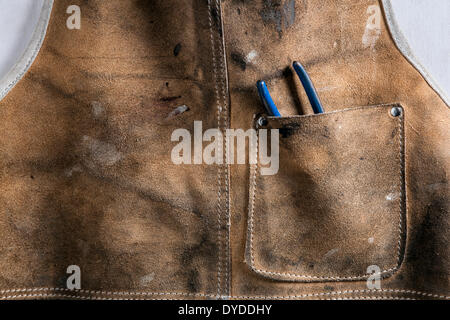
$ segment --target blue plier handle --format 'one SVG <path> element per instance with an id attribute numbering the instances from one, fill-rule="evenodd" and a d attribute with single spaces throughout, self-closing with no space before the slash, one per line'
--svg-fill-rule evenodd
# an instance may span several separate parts
<path id="1" fill-rule="evenodd" d="M 324 112 L 324 110 L 321 103 L 315 88 L 308 74 L 303 66 L 298 62 L 293 62 L 293 67 L 297 74 L 304 88 L 313 109 L 314 113 L 318 114 Z M 270 116 L 280 117 L 281 115 L 278 110 L 272 98 L 271 97 L 266 84 L 262 79 L 257 82 L 258 93 L 266 109 Z"/>

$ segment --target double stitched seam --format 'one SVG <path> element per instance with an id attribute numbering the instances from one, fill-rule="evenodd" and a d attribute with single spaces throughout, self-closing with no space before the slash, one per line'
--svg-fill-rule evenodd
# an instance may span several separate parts
<path id="1" fill-rule="evenodd" d="M 225 235 L 225 243 L 224 247 L 225 255 L 224 269 L 225 269 L 224 275 L 225 279 L 224 290 L 225 295 L 228 295 L 230 290 L 229 277 L 230 269 L 229 271 L 230 261 L 230 219 L 229 215 L 230 211 L 229 184 L 230 175 L 228 158 L 229 146 L 223 134 L 225 140 L 225 159 L 223 180 L 224 182 L 224 189 L 225 215 L 222 220 L 225 225 L 224 231 Z M 221 6 L 221 0 L 215 0 L 219 17 L 220 27 L 219 25 L 220 30 L 218 40 L 218 45 L 220 60 L 220 67 L 221 91 L 223 102 L 222 119 L 223 117 L 223 126 L 221 129 L 222 132 L 229 127 L 229 113 L 227 97 L 227 80 L 226 59 L 224 49 L 223 36 L 223 24 Z"/>
<path id="2" fill-rule="evenodd" d="M 230 209 L 229 186 L 230 175 L 228 161 L 228 156 L 229 148 L 228 141 L 224 138 L 226 140 L 225 147 L 225 155 L 224 174 L 223 181 L 224 179 L 225 199 L 225 217 L 224 217 L 226 226 L 225 239 L 225 293 L 228 294 L 230 289 L 229 284 L 230 248 Z M 222 39 L 222 41 L 218 41 L 218 45 L 220 60 L 220 66 L 221 90 L 223 102 L 223 130 L 229 129 L 229 114 L 227 98 L 227 78 L 226 59 L 224 49 L 224 33 L 221 6 L 221 0 L 215 0 L 220 23 L 219 27 L 221 31 L 219 34 L 219 40 Z"/>
<path id="3" fill-rule="evenodd" d="M 72 290 L 65 288 L 36 288 L 32 289 L 18 289 L 0 290 L 0 294 L 4 294 L 0 298 L 0 300 L 26 298 L 43 297 L 63 297 L 79 299 L 94 300 L 166 300 L 184 299 L 175 297 L 166 298 L 156 297 L 152 298 L 152 296 L 159 296 L 170 295 L 184 297 L 214 297 L 213 295 L 201 294 L 197 294 L 175 293 L 171 294 L 163 293 L 159 294 L 143 292 L 116 292 L 106 291 L 84 290 Z M 260 300 L 269 299 L 288 299 L 309 298 L 344 299 L 402 299 L 403 297 L 386 296 L 381 294 L 401 294 L 425 297 L 427 298 L 450 299 L 450 296 L 440 294 L 428 293 L 414 290 L 400 289 L 363 289 L 359 290 L 347 290 L 328 292 L 303 294 L 299 295 L 275 296 L 232 296 L 229 298 L 251 300 L 256 299 Z M 117 297 L 88 296 L 75 295 L 75 293 L 101 295 L 111 295 Z M 339 298 L 341 296 L 355 294 L 355 296 Z M 364 293 L 367 296 L 357 296 Z M 116 296 L 127 296 L 126 298 Z"/>
<path id="4" fill-rule="evenodd" d="M 415 298 L 402 297 L 386 296 L 353 296 L 351 297 L 335 297 L 331 298 L 319 299 L 320 300 L 419 300 Z"/>
<path id="5" fill-rule="evenodd" d="M 121 300 L 119 301 L 126 300 L 182 300 L 186 300 L 183 298 L 152 298 L 144 297 L 146 298 L 141 297 L 135 298 L 137 297 L 129 297 L 125 298 L 121 297 L 111 297 L 89 296 L 85 296 L 73 295 L 54 293 L 56 294 L 25 294 L 21 295 L 1 296 L 0 300 L 16 299 L 31 298 L 65 298 L 85 300 Z"/>
<path id="6" fill-rule="evenodd" d="M 225 271 L 222 270 L 224 262 L 223 251 L 225 251 L 225 259 L 229 259 L 229 248 L 228 241 L 229 234 L 227 233 L 224 238 L 222 225 L 225 218 L 228 224 L 229 201 L 227 195 L 229 194 L 228 177 L 229 174 L 227 165 L 225 163 L 222 170 L 221 164 L 218 164 L 218 201 L 217 208 L 218 212 L 217 221 L 218 225 L 217 230 L 218 247 L 217 286 L 217 296 L 220 297 L 223 290 L 228 291 L 228 261 L 225 262 Z M 208 18 L 210 33 L 215 90 L 217 109 L 217 124 L 218 128 L 222 133 L 223 129 L 222 121 L 224 122 L 224 126 L 228 126 L 228 120 L 227 116 L 228 107 L 226 99 L 226 80 L 224 75 L 225 71 L 225 66 L 223 60 L 223 52 L 220 40 L 220 33 L 218 36 L 216 48 L 212 15 L 212 9 L 211 0 L 208 0 Z M 214 8 L 219 16 L 220 14 L 220 1 L 214 0 Z M 222 287 L 222 272 L 224 273 L 225 279 L 224 289 Z M 227 211 L 225 217 L 221 216 L 223 210 Z M 222 198 L 225 202 L 225 206 L 222 205 Z M 224 107 L 221 106 L 221 97 Z M 228 151 L 226 146 L 225 154 Z M 219 67 L 217 59 L 220 63 Z"/>
<path id="7" fill-rule="evenodd" d="M 446 299 L 450 299 L 450 296 L 445 295 L 441 294 L 430 293 L 413 290 L 403 289 L 357 289 L 353 290 L 345 290 L 326 292 L 312 293 L 308 293 L 297 295 L 275 296 L 236 296 L 232 298 L 249 299 L 285 299 L 308 298 L 334 296 L 350 295 L 355 294 L 370 294 L 372 298 L 383 297 L 385 296 L 379 294 L 400 294 L 421 296 L 431 298 Z M 356 296 L 351 297 L 356 299 Z"/>
<path id="8" fill-rule="evenodd" d="M 397 265 L 391 271 L 396 271 L 400 267 L 402 260 L 402 255 L 401 253 L 402 249 L 402 245 L 406 223 L 403 222 L 403 215 L 406 220 L 406 200 L 407 202 L 405 182 L 406 181 L 405 172 L 405 160 L 404 129 L 404 109 L 398 117 L 399 143 L 399 148 L 400 150 L 399 155 L 400 169 L 399 182 L 399 187 L 398 185 L 400 195 L 399 200 L 399 209 L 400 215 L 398 227 L 399 233 L 397 244 Z"/>
<path id="9" fill-rule="evenodd" d="M 210 294 L 196 293 L 169 292 L 151 292 L 129 291 L 112 291 L 94 290 L 78 289 L 56 288 L 24 288 L 20 289 L 12 289 L 0 290 L 0 294 L 8 294 L 13 293 L 18 294 L 22 293 L 49 292 L 66 292 L 86 294 L 109 295 L 119 295 L 128 296 L 132 295 L 141 296 L 175 296 L 198 297 L 214 297 Z"/>
<path id="10" fill-rule="evenodd" d="M 295 278 L 315 279 L 326 280 L 344 280 L 348 279 L 359 280 L 366 279 L 369 275 L 345 276 L 321 276 L 301 275 L 293 273 L 284 273 L 260 269 L 256 267 L 253 251 L 253 217 L 255 206 L 255 200 L 257 197 L 257 183 L 256 181 L 259 169 L 259 159 L 252 173 L 253 179 L 253 192 L 251 204 L 249 229 L 250 227 L 250 267 L 256 272 L 264 275 L 281 276 Z M 395 272 L 399 267 L 401 263 L 401 253 L 403 234 L 403 199 L 405 199 L 403 189 L 404 173 L 403 158 L 403 111 L 402 115 L 398 117 L 399 153 L 399 161 L 400 179 L 399 187 L 401 196 L 399 198 L 399 225 L 398 227 L 399 233 L 397 245 L 397 261 L 394 267 L 381 271 L 383 273 Z M 340 111 L 372 110 L 375 108 L 385 108 L 392 105 L 385 105 L 381 106 L 360 107 L 351 109 L 347 109 Z M 312 119 L 312 115 L 308 117 L 304 117 L 304 119 Z M 322 114 L 321 116 L 327 116 L 333 113 Z M 258 153 L 258 144 L 256 149 Z"/>

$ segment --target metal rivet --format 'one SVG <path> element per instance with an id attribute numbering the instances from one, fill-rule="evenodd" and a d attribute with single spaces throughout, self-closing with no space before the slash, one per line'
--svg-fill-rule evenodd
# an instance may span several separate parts
<path id="1" fill-rule="evenodd" d="M 394 107 L 390 110 L 390 114 L 394 117 L 396 117 L 401 116 L 402 112 L 402 108 L 398 107 Z"/>
<path id="2" fill-rule="evenodd" d="M 263 117 L 260 117 L 257 121 L 257 125 L 261 127 L 263 127 L 267 125 L 268 123 L 267 119 Z"/>

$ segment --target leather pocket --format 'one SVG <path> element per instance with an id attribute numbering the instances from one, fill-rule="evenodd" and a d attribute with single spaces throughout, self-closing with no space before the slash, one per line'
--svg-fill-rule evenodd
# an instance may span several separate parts
<path id="1" fill-rule="evenodd" d="M 274 175 L 260 175 L 260 162 L 250 166 L 249 214 L 246 253 L 246 261 L 253 271 L 268 278 L 289 281 L 338 281 L 361 280 L 369 278 L 368 267 L 375 265 L 372 270 L 379 268 L 382 277 L 388 277 L 398 269 L 403 259 L 406 219 L 405 212 L 404 141 L 403 126 L 404 118 L 403 109 L 398 105 L 383 105 L 348 109 L 316 115 L 266 118 L 264 128 L 279 129 L 279 172 Z"/>

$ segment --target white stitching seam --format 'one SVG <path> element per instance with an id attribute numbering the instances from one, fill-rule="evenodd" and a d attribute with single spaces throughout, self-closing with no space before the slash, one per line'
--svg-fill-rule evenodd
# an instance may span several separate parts
<path id="1" fill-rule="evenodd" d="M 212 55 L 213 66 L 214 80 L 214 85 L 216 98 L 217 110 L 217 122 L 218 128 L 220 128 L 221 120 L 221 108 L 220 104 L 218 84 L 217 71 L 217 64 L 215 50 L 216 50 L 214 42 L 213 27 L 213 23 L 211 13 L 211 0 L 208 0 L 207 6 L 208 10 L 208 20 L 210 32 L 211 47 Z M 221 220 L 221 173 L 221 169 L 219 165 L 218 172 L 218 202 L 217 206 L 218 212 L 218 228 L 217 232 L 218 250 L 217 282 L 217 296 L 220 296 L 221 290 L 221 276 L 222 254 L 222 243 Z"/>
<path id="2" fill-rule="evenodd" d="M 250 242 L 250 259 L 249 264 L 252 270 L 263 275 L 310 279 L 323 280 L 347 280 L 345 279 L 359 280 L 366 279 L 369 275 L 347 276 L 318 276 L 302 275 L 291 273 L 286 273 L 263 270 L 256 267 L 253 252 L 253 216 L 257 191 L 256 175 L 258 175 L 259 167 L 259 160 L 256 165 L 256 169 L 252 170 L 251 174 L 253 178 L 253 191 L 251 205 L 249 212 Z M 399 200 L 400 204 L 399 234 L 398 238 L 397 255 L 397 263 L 394 267 L 381 271 L 384 274 L 397 271 L 401 263 L 401 245 L 403 237 L 403 225 L 402 221 L 403 213 L 403 207 L 402 203 L 404 198 L 402 187 L 403 189 L 403 146 L 402 142 L 403 130 L 403 111 L 402 115 L 398 117 L 399 125 L 398 129 L 399 131 L 399 146 L 400 180 L 400 185 L 399 185 L 401 196 Z M 335 113 L 347 111 L 347 112 L 359 110 L 372 110 L 375 108 L 383 108 L 395 106 L 396 105 L 382 105 L 380 106 L 370 106 L 339 110 L 331 113 L 327 113 L 319 115 L 321 117 L 327 116 Z M 274 121 L 281 121 L 286 120 L 285 118 L 270 118 Z M 314 116 L 304 116 L 303 119 L 312 119 Z"/>
<path id="3" fill-rule="evenodd" d="M 225 217 L 227 225 L 226 237 L 225 252 L 225 257 L 226 261 L 225 266 L 225 290 L 229 292 L 229 277 L 230 251 L 229 241 L 230 229 L 229 214 L 230 210 L 229 187 L 229 181 L 228 148 L 230 148 L 226 140 L 225 147 L 225 159 L 226 159 L 224 167 L 224 185 L 226 198 L 225 199 Z M 218 46 L 220 57 L 220 64 L 221 70 L 220 77 L 222 81 L 222 86 L 221 90 L 223 102 L 223 111 L 224 129 L 227 129 L 229 126 L 228 109 L 228 105 L 226 96 L 227 80 L 227 75 L 225 63 L 226 59 L 224 50 L 223 35 L 223 23 L 222 18 L 220 20 L 222 31 L 222 41 L 220 41 Z M 220 0 L 215 0 L 216 5 L 219 17 L 223 17 L 222 16 Z"/>
<path id="4" fill-rule="evenodd" d="M 217 109 L 217 128 L 222 131 L 222 117 L 226 127 L 228 125 L 227 112 L 226 92 L 225 91 L 225 77 L 219 72 L 216 53 L 216 49 L 219 49 L 219 55 L 223 55 L 222 49 L 219 42 L 217 48 L 214 43 L 213 23 L 211 13 L 211 0 L 208 0 L 208 19 L 210 31 L 211 44 L 214 78 L 214 85 L 216 97 Z M 217 232 L 219 251 L 219 260 L 217 270 L 217 295 L 221 297 L 221 292 L 222 286 L 221 279 L 223 259 L 223 250 L 226 250 L 226 257 L 228 260 L 228 234 L 226 239 L 227 245 L 223 245 L 224 240 L 222 226 L 222 206 L 221 206 L 223 195 L 222 188 L 226 196 L 228 193 L 228 168 L 225 163 L 223 171 L 219 164 L 217 181 L 218 185 L 218 204 L 217 202 L 218 215 L 217 219 L 218 223 L 218 228 Z M 219 77 L 222 85 L 221 92 L 222 92 L 224 108 L 222 109 L 220 101 L 219 84 Z M 225 264 L 225 290 L 227 290 L 228 276 L 228 263 Z M 215 4 L 218 14 L 220 14 L 220 5 L 218 0 L 215 0 Z M 227 199 L 225 197 L 225 209 L 227 213 L 229 209 Z M 220 61 L 221 70 L 224 74 L 224 68 L 223 61 Z M 224 184 L 222 185 L 222 179 Z"/>
<path id="5" fill-rule="evenodd" d="M 133 292 L 115 292 L 107 291 L 85 290 L 72 290 L 64 288 L 36 288 L 32 289 L 18 289 L 0 290 L 0 294 L 4 294 L 0 299 L 1 300 L 12 298 L 41 297 L 64 297 L 84 299 L 95 300 L 99 299 L 112 300 L 125 300 L 129 299 L 134 300 L 147 299 L 152 296 L 167 296 L 169 295 L 189 297 L 216 297 L 213 295 L 177 293 L 163 293 Z M 450 296 L 439 294 L 428 293 L 414 290 L 398 289 L 363 289 L 361 290 L 347 290 L 328 292 L 303 294 L 299 295 L 277 296 L 231 296 L 231 298 L 238 299 L 259 299 L 263 300 L 268 299 L 290 299 L 307 298 L 324 297 L 337 296 L 349 294 L 382 294 L 382 293 L 415 295 L 429 298 L 450 299 Z M 108 295 L 117 296 L 123 295 L 126 296 L 141 296 L 141 298 L 123 298 L 119 297 L 117 298 L 93 296 L 86 296 L 68 295 L 58 292 L 62 292 L 86 294 Z M 376 296 L 366 297 L 369 299 L 388 298 L 392 298 L 396 299 L 402 297 L 388 297 L 380 295 Z M 364 297 L 352 296 L 345 299 L 358 299 Z M 57 293 L 35 293 L 37 292 L 55 292 Z M 161 297 L 156 300 L 163 300 Z M 168 298 L 172 300 L 174 298 Z"/>

